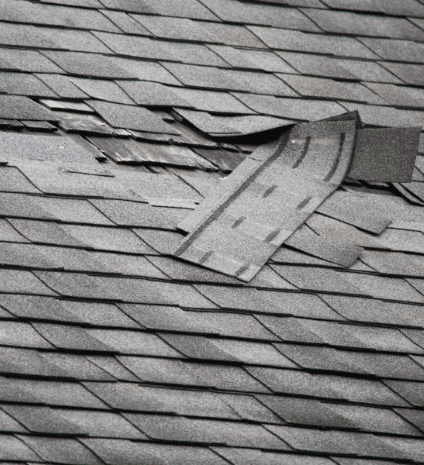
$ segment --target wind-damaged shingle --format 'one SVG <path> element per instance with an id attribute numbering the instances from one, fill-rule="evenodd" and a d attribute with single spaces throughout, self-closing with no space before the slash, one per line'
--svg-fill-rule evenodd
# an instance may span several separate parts
<path id="1" fill-rule="evenodd" d="M 255 152 L 221 183 L 214 195 L 210 195 L 179 227 L 190 233 L 174 255 L 237 277 L 249 281 L 282 243 L 299 227 L 342 180 L 349 166 L 353 150 L 355 123 L 351 121 L 299 125 L 282 135 L 278 141 L 267 145 Z"/>

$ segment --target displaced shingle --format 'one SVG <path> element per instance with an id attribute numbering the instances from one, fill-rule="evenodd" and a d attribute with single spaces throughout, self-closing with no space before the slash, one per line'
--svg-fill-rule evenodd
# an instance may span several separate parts
<path id="1" fill-rule="evenodd" d="M 109 102 L 93 101 L 89 101 L 89 105 L 93 108 L 108 122 L 114 127 L 127 129 L 131 129 L 156 133 L 176 134 L 174 129 L 155 114 L 146 109 L 141 107 L 121 105 Z"/>

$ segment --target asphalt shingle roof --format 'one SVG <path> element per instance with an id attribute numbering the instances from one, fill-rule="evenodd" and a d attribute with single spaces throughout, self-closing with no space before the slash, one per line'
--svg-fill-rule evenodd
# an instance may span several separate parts
<path id="1" fill-rule="evenodd" d="M 424 137 L 418 138 L 424 127 L 424 2 L 420 0 L 0 0 L 0 465 L 136 465 L 387 465 L 397 463 L 424 463 Z M 249 179 L 273 146 L 288 139 L 291 143 L 281 160 L 300 155 L 285 171 L 280 158 L 257 179 Z M 201 223 L 209 234 L 194 237 L 202 256 L 192 253 L 188 262 L 175 254 Z M 269 224 L 277 224 L 288 236 L 268 247 L 257 244 Z M 246 260 L 258 268 L 243 281 L 233 260 Z M 222 204 L 226 199 L 230 213 L 211 218 L 207 215 Z M 331 177 L 338 162 L 346 164 L 336 183 Z M 356 142 L 342 161 L 350 134 Z M 221 260 L 207 254 L 212 243 Z M 241 202 L 234 193 L 246 193 Z"/>

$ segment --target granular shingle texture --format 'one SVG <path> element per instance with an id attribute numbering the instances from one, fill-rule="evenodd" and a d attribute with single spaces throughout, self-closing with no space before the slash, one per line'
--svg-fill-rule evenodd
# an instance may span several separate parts
<path id="1" fill-rule="evenodd" d="M 0 465 L 384 465 L 424 463 L 424 137 L 424 4 L 420 0 L 0 0 Z M 174 255 L 201 220 L 207 232 L 188 261 Z M 260 176 L 254 174 L 279 142 L 285 153 Z M 207 216 L 225 198 L 230 212 L 217 220 Z M 256 277 L 235 265 L 242 260 L 255 265 Z M 239 188 L 248 194 L 240 201 L 234 194 Z"/>

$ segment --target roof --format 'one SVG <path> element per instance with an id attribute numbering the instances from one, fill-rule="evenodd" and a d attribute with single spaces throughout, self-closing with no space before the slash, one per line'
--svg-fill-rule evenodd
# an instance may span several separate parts
<path id="1" fill-rule="evenodd" d="M 177 0 L 0 0 L 0 464 L 136 465 L 383 465 L 403 462 L 424 463 L 424 146 L 418 142 L 424 123 L 424 2 L 413 0 Z"/>

